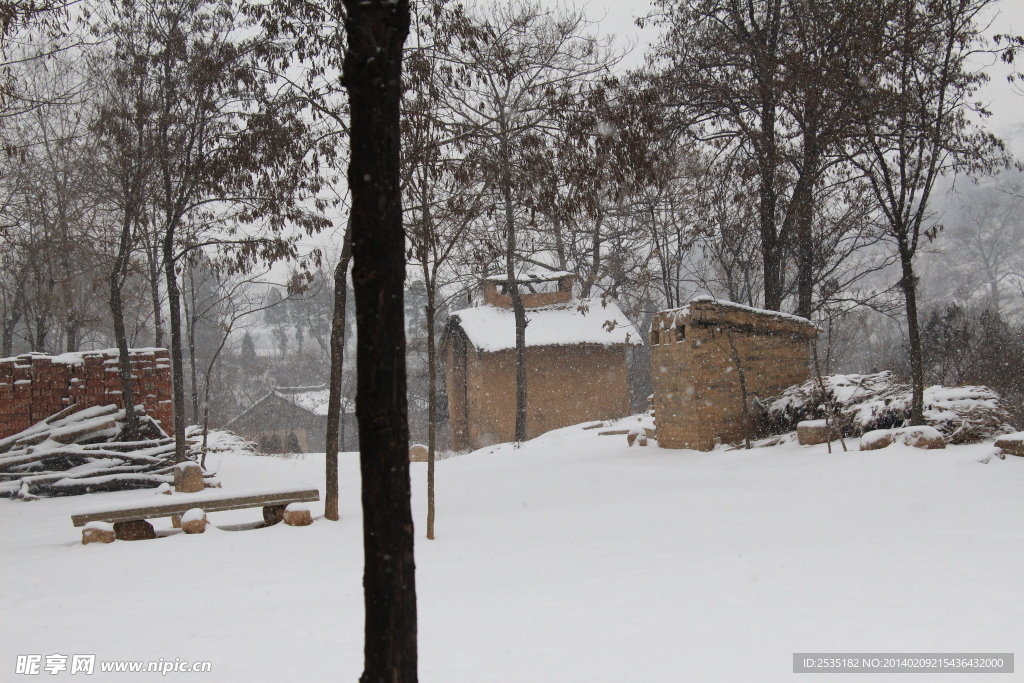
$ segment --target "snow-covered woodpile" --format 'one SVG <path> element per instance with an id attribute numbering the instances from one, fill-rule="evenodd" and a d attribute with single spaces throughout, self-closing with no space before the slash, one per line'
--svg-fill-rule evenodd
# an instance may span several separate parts
<path id="1" fill-rule="evenodd" d="M 741 440 L 754 429 L 753 420 L 757 405 L 791 385 L 804 381 L 810 374 L 810 346 L 819 330 L 806 319 L 782 313 L 757 309 L 708 297 L 697 297 L 686 307 L 658 312 L 653 318 L 650 336 L 651 348 L 651 369 L 659 446 L 669 448 L 690 448 L 710 451 L 717 443 L 733 443 Z"/>
<path id="2" fill-rule="evenodd" d="M 114 405 L 84 407 L 75 404 L 16 434 L 0 439 L 0 496 L 27 499 L 45 496 L 77 495 L 83 493 L 153 487 L 173 481 L 174 443 L 155 420 L 139 411 L 141 419 L 141 439 L 126 442 L 120 438 L 125 425 L 125 410 Z"/>
<path id="3" fill-rule="evenodd" d="M 117 348 L 97 351 L 67 353 L 55 356 L 33 353 L 0 360 L 0 439 L 16 434 L 73 404 L 81 406 L 95 406 L 113 404 L 123 408 Z M 171 378 L 169 357 L 166 349 L 146 348 L 129 350 L 135 389 L 135 403 L 144 406 L 147 414 L 169 430 L 172 421 Z"/>
<path id="4" fill-rule="evenodd" d="M 900 381 L 889 371 L 873 374 L 828 375 L 822 378 L 825 389 L 824 395 L 816 377 L 789 388 L 769 403 L 762 417 L 762 427 L 772 433 L 779 434 L 794 430 L 798 422 L 825 418 L 827 410 L 837 410 L 835 420 L 845 436 L 860 436 L 871 431 L 898 428 L 906 425 L 910 417 L 911 388 L 908 383 Z M 966 386 L 954 387 L 932 386 L 924 390 L 924 416 L 927 424 L 939 430 L 949 443 L 975 443 L 1014 431 L 1010 423 L 1011 417 L 995 391 L 985 386 Z"/>

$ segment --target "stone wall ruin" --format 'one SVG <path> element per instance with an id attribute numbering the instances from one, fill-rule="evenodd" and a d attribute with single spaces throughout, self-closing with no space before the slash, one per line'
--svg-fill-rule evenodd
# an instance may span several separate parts
<path id="1" fill-rule="evenodd" d="M 712 450 L 716 442 L 731 443 L 743 441 L 748 429 L 753 436 L 759 403 L 811 377 L 811 343 L 817 339 L 818 329 L 805 318 L 699 297 L 685 307 L 660 312 L 654 316 L 650 333 L 653 392 L 659 447 Z M 744 426 L 743 383 L 746 387 L 749 423 Z"/>

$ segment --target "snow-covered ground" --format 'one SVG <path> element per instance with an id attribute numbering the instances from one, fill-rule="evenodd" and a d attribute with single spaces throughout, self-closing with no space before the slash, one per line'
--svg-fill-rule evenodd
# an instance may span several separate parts
<path id="1" fill-rule="evenodd" d="M 546 434 L 517 450 L 506 444 L 437 463 L 438 539 L 424 540 L 426 464 L 413 463 L 421 680 L 450 683 L 609 681 L 850 681 L 861 677 L 791 674 L 793 652 L 1024 652 L 1024 458 L 989 459 L 991 444 L 925 451 L 899 445 L 876 451 L 827 454 L 825 446 L 803 447 L 790 443 L 770 448 L 703 453 L 626 446 L 626 438 L 573 427 Z M 155 540 L 83 546 L 69 516 L 76 506 L 151 497 L 152 491 L 133 491 L 29 502 L 0 501 L 0 680 L 31 680 L 14 674 L 17 654 L 97 654 L 97 660 L 209 660 L 210 674 L 168 674 L 167 679 L 248 682 L 358 680 L 362 659 L 361 540 L 357 457 L 341 458 L 341 522 L 231 532 L 210 527 L 203 536 L 172 535 Z M 226 455 L 212 458 L 225 490 L 322 481 L 323 455 L 282 458 Z M 255 509 L 210 514 L 219 526 L 255 521 L 261 513 Z M 153 680 L 160 674 L 97 674 L 92 680 Z M 1017 674 L 981 677 L 985 680 L 1024 680 Z M 908 675 L 900 680 L 935 680 L 934 676 Z M 42 672 L 40 679 L 74 678 Z"/>

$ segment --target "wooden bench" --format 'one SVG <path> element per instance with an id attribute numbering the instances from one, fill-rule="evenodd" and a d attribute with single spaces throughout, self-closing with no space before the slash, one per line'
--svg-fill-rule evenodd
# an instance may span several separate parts
<path id="1" fill-rule="evenodd" d="M 317 488 L 304 487 L 262 489 L 229 493 L 218 489 L 209 489 L 193 493 L 174 493 L 167 496 L 156 494 L 146 500 L 133 500 L 117 504 L 84 506 L 75 510 L 71 517 L 74 527 L 81 527 L 91 522 L 113 523 L 116 537 L 122 540 L 136 540 L 155 537 L 152 526 L 144 520 L 165 517 L 179 518 L 190 509 L 198 508 L 207 513 L 213 512 L 258 507 L 262 507 L 264 520 L 267 525 L 275 524 L 283 519 L 285 508 L 292 503 L 319 502 L 319 492 Z"/>

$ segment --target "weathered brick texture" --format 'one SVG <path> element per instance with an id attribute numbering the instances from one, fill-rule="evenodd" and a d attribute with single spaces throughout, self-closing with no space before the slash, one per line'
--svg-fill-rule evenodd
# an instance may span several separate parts
<path id="1" fill-rule="evenodd" d="M 587 421 L 622 417 L 629 413 L 629 405 L 625 346 L 579 346 L 527 347 L 527 438 L 531 439 L 551 430 Z M 445 351 L 452 449 L 481 448 L 491 444 L 513 441 L 515 437 L 516 393 L 516 366 L 514 349 L 489 353 L 479 352 L 461 338 L 447 346 Z"/>
<path id="2" fill-rule="evenodd" d="M 745 434 L 740 369 L 745 377 L 749 414 L 753 419 L 757 400 L 763 401 L 790 386 L 806 381 L 810 375 L 810 345 L 817 337 L 818 329 L 805 319 L 699 298 L 686 307 L 660 312 L 653 318 L 651 334 L 651 368 L 659 446 L 669 448 L 713 449 L 715 437 L 726 443 L 741 441 Z"/>
<path id="3" fill-rule="evenodd" d="M 116 349 L 49 356 L 33 353 L 0 360 L 0 439 L 18 432 L 72 404 L 85 406 L 116 404 L 123 407 Z M 137 405 L 144 405 L 147 413 L 169 431 L 172 425 L 171 374 L 169 355 L 166 349 L 132 349 L 130 353 Z"/>

